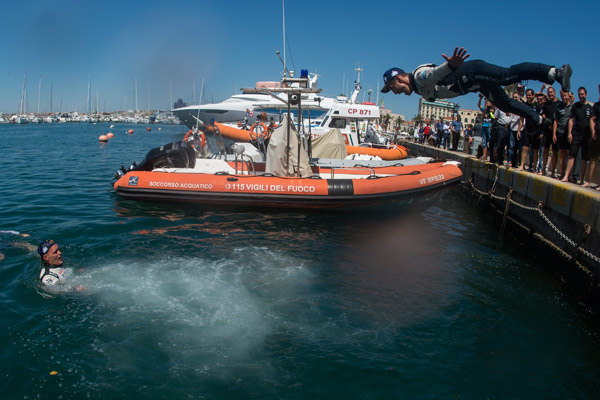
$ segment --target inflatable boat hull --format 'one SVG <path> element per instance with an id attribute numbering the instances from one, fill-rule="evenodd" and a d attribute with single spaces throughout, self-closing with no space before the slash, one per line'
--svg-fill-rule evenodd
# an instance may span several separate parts
<path id="1" fill-rule="evenodd" d="M 315 208 L 320 209 L 362 206 L 398 200 L 431 190 L 443 188 L 459 181 L 462 176 L 460 169 L 454 163 L 435 163 L 431 164 L 400 167 L 370 168 L 330 171 L 319 176 L 310 178 L 296 178 L 256 175 L 245 175 L 222 173 L 209 174 L 190 171 L 178 173 L 176 169 L 167 171 L 131 171 L 120 178 L 114 185 L 116 193 L 126 199 L 147 201 L 195 203 L 209 205 L 251 207 Z"/>

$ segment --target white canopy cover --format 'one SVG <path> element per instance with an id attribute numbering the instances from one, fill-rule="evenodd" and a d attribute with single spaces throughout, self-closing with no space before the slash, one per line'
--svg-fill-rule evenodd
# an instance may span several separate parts
<path id="1" fill-rule="evenodd" d="M 272 134 L 268 145 L 265 172 L 278 176 L 299 176 L 304 178 L 312 176 L 312 171 L 310 167 L 308 155 L 303 146 L 298 146 L 298 141 L 299 135 L 295 128 L 293 123 L 288 125 L 288 117 L 285 116 L 280 125 Z M 286 157 L 287 139 L 287 132 L 288 126 L 290 126 L 289 145 L 290 149 L 289 154 L 289 158 Z M 300 155 L 300 163 L 297 162 Z"/>

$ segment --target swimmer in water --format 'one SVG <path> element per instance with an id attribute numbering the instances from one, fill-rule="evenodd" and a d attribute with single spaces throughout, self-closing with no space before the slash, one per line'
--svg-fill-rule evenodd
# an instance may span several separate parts
<path id="1" fill-rule="evenodd" d="M 67 279 L 72 273 L 72 269 L 63 267 L 62 253 L 58 244 L 52 240 L 43 240 L 38 247 L 38 253 L 41 258 L 42 266 L 39 277 L 42 285 L 47 289 L 56 290 L 61 285 L 65 285 Z M 69 289 L 77 291 L 84 291 L 85 287 L 78 285 Z"/>
<path id="2" fill-rule="evenodd" d="M 52 240 L 45 240 L 40 243 L 38 247 L 38 253 L 41 257 L 42 267 L 40 273 L 40 280 L 43 285 L 50 286 L 54 286 L 58 284 L 62 284 L 71 271 L 63 268 L 62 253 L 57 243 Z"/>

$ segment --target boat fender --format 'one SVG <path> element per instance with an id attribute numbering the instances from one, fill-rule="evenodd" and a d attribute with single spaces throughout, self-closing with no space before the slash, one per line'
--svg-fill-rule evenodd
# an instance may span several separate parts
<path id="1" fill-rule="evenodd" d="M 259 140 L 258 139 L 259 135 L 260 136 L 264 139 L 268 139 L 267 136 L 268 130 L 266 124 L 262 122 L 256 122 L 251 126 L 250 131 L 250 136 L 253 141 Z M 259 125 L 262 129 L 259 133 L 257 129 Z"/>

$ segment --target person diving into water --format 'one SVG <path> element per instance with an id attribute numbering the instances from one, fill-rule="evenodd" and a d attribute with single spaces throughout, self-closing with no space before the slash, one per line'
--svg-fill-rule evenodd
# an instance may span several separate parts
<path id="1" fill-rule="evenodd" d="M 412 95 L 413 91 L 429 101 L 453 98 L 468 93 L 479 92 L 498 108 L 506 113 L 511 113 L 530 119 L 540 126 L 545 122 L 543 118 L 526 105 L 509 97 L 503 88 L 503 86 L 527 80 L 535 80 L 548 84 L 559 83 L 564 91 L 570 91 L 570 78 L 572 74 L 572 69 L 570 65 L 566 64 L 559 68 L 544 64 L 527 62 L 514 65 L 507 68 L 491 64 L 481 60 L 464 61 L 470 56 L 465 49 L 457 46 L 451 56 L 441 55 L 447 61 L 440 65 L 430 64 L 422 64 L 408 74 L 403 69 L 395 67 L 388 69 L 383 75 L 384 85 L 380 91 L 385 94 L 391 90 L 394 94 Z"/>

